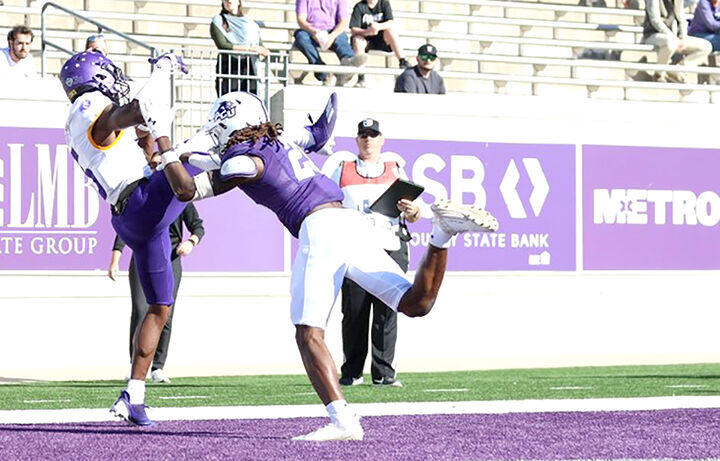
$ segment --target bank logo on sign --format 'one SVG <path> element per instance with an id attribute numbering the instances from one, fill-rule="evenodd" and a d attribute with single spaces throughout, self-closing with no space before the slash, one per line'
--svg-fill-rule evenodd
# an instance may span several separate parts
<path id="1" fill-rule="evenodd" d="M 506 204 L 510 217 L 517 219 L 523 219 L 527 217 L 527 214 L 517 190 L 517 186 L 520 178 L 520 172 L 514 160 L 510 160 L 507 168 L 499 187 L 502 197 Z M 522 162 L 533 188 L 529 198 L 529 202 L 535 216 L 539 216 L 550 190 L 548 182 L 538 158 L 523 158 Z"/>
<path id="2" fill-rule="evenodd" d="M 652 223 L 663 226 L 669 222 L 674 225 L 689 225 L 716 226 L 720 221 L 720 198 L 715 191 L 705 191 L 696 195 L 693 191 L 683 190 L 610 189 L 609 189 L 593 189 L 593 223 L 598 224 L 648 224 L 652 216 Z"/>

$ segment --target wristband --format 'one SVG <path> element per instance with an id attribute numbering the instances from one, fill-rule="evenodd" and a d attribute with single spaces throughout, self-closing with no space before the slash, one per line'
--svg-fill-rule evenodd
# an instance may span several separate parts
<path id="1" fill-rule="evenodd" d="M 157 171 L 163 170 L 168 164 L 180 162 L 178 154 L 173 150 L 169 150 L 160 155 L 161 159 L 160 164 L 156 168 Z"/>

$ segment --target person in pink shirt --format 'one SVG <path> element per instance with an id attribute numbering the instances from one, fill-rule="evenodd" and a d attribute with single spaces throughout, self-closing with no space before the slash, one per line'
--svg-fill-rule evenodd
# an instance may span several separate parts
<path id="1" fill-rule="evenodd" d="M 350 44 L 346 31 L 349 23 L 349 12 L 346 0 L 296 0 L 296 13 L 297 21 L 300 27 L 294 34 L 295 40 L 294 45 L 308 60 L 310 64 L 325 65 L 319 51 L 332 50 L 337 56 L 342 66 L 362 66 L 367 59 L 366 55 L 356 55 Z M 315 72 L 315 78 L 327 85 L 333 85 L 333 78 L 325 72 Z M 337 86 L 344 86 L 352 77 L 352 73 L 341 73 L 336 76 Z"/>

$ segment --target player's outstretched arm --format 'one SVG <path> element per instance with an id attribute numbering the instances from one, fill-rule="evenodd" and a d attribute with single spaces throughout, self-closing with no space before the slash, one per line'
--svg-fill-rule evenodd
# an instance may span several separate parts
<path id="1" fill-rule="evenodd" d="M 107 107 L 98 118 L 93 125 L 91 133 L 94 141 L 101 146 L 106 146 L 111 144 L 115 138 L 116 132 L 143 123 L 143 117 L 137 100 L 134 100 L 124 106 L 112 105 Z"/>
<path id="2" fill-rule="evenodd" d="M 210 197 L 221 195 L 231 190 L 240 185 L 255 182 L 261 176 L 264 166 L 261 160 L 254 157 L 246 156 L 238 156 L 233 158 L 234 162 L 226 162 L 218 169 L 201 174 L 194 177 L 195 187 L 196 188 L 193 201 L 197 201 Z M 184 161 L 187 161 L 187 153 L 180 156 Z"/>

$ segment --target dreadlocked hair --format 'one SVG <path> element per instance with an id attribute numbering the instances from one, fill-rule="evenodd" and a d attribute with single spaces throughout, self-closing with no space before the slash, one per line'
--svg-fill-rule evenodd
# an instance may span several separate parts
<path id="1" fill-rule="evenodd" d="M 237 144 L 249 141 L 253 144 L 257 143 L 260 139 L 264 139 L 266 143 L 279 143 L 278 139 L 283 130 L 282 124 L 278 123 L 274 124 L 266 122 L 259 125 L 249 126 L 233 132 L 226 145 L 225 150 Z"/>

